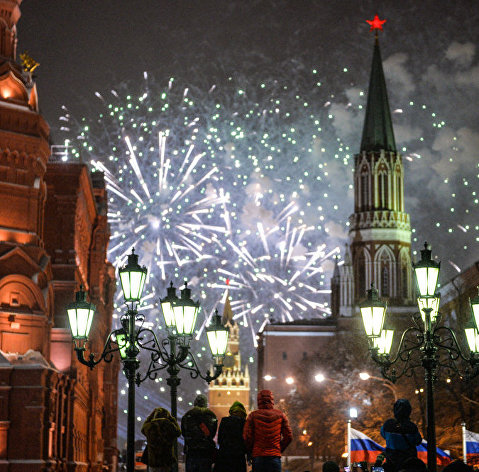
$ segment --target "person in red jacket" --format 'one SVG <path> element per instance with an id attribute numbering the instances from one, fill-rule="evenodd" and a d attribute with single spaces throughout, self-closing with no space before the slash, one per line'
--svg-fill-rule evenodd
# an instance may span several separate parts
<path id="1" fill-rule="evenodd" d="M 263 390 L 258 393 L 257 401 L 258 403 L 258 409 L 249 414 L 243 431 L 243 435 L 247 451 L 251 454 L 253 465 L 253 472 L 281 472 L 281 454 L 292 441 L 292 432 L 287 417 L 279 410 L 274 408 L 274 402 L 273 393 L 268 390 Z"/>

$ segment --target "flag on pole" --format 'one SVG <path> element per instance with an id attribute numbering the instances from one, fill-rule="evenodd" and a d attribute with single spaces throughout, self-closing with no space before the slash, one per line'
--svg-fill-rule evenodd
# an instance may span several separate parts
<path id="1" fill-rule="evenodd" d="M 475 462 L 474 459 L 479 459 L 479 433 L 472 432 L 465 429 L 466 456 L 468 465 L 471 462 Z"/>
<path id="2" fill-rule="evenodd" d="M 437 465 L 445 465 L 449 464 L 452 460 L 451 456 L 441 449 L 437 447 L 436 450 L 436 457 Z M 420 445 L 416 446 L 418 457 L 420 459 L 427 464 L 427 443 L 424 439 Z"/>
<path id="3" fill-rule="evenodd" d="M 384 452 L 385 448 L 381 446 L 370 438 L 361 432 L 352 428 L 351 429 L 351 437 L 350 452 L 351 462 L 358 462 L 365 461 L 369 463 L 374 463 L 378 455 Z"/>

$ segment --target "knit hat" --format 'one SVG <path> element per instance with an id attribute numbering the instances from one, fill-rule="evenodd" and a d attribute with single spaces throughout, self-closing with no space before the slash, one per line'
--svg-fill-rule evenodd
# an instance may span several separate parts
<path id="1" fill-rule="evenodd" d="M 394 416 L 398 421 L 410 419 L 409 418 L 412 410 L 410 402 L 406 399 L 400 399 L 395 402 L 395 403 L 393 408 Z"/>
<path id="2" fill-rule="evenodd" d="M 230 415 L 238 416 L 239 417 L 244 418 L 247 416 L 245 407 L 244 406 L 241 402 L 237 401 L 235 401 L 232 405 L 229 410 Z"/>
<path id="3" fill-rule="evenodd" d="M 274 404 L 274 398 L 273 393 L 269 390 L 261 390 L 258 394 L 257 399 L 258 407 L 261 408 L 272 408 Z"/>
<path id="4" fill-rule="evenodd" d="M 194 401 L 194 406 L 205 408 L 208 404 L 207 397 L 203 394 L 198 394 Z"/>

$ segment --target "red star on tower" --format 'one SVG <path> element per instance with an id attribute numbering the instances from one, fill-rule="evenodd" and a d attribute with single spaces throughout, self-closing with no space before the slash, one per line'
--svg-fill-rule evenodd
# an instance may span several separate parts
<path id="1" fill-rule="evenodd" d="M 376 14 L 373 20 L 366 20 L 366 21 L 370 26 L 370 31 L 377 30 L 379 30 L 378 29 L 382 31 L 383 29 L 382 25 L 387 21 L 385 20 L 380 20 L 379 16 Z"/>

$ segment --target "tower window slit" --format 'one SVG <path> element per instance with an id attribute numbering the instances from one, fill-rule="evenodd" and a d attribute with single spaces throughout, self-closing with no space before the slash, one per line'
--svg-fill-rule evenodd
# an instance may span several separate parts
<path id="1" fill-rule="evenodd" d="M 389 296 L 389 271 L 387 267 L 383 267 L 382 269 L 381 276 L 381 295 L 386 297 Z"/>

